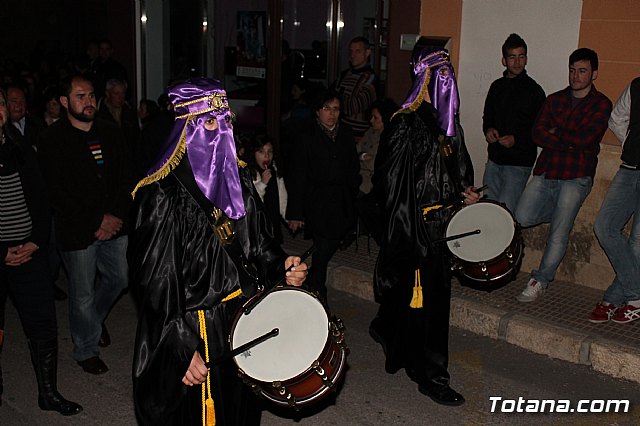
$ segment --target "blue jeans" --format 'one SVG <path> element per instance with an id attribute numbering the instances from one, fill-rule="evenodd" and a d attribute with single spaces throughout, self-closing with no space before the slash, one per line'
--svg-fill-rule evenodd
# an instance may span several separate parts
<path id="1" fill-rule="evenodd" d="M 128 236 L 122 236 L 113 240 L 95 242 L 85 249 L 73 251 L 62 251 L 61 256 L 69 276 L 69 310 L 71 335 L 74 343 L 73 356 L 76 361 L 82 361 L 99 354 L 98 343 L 101 333 L 101 327 L 115 301 L 128 284 L 128 268 L 126 257 Z M 99 281 L 95 279 L 99 273 Z"/>
<path id="2" fill-rule="evenodd" d="M 531 173 L 532 167 L 528 167 L 504 165 L 500 165 L 488 160 L 485 167 L 483 183 L 489 187 L 484 191 L 488 199 L 500 202 L 504 204 L 510 212 L 514 213 Z"/>
<path id="3" fill-rule="evenodd" d="M 538 270 L 532 270 L 532 277 L 546 287 L 555 277 L 556 271 L 566 252 L 569 236 L 576 217 L 583 202 L 591 191 L 593 181 L 591 177 L 584 177 L 567 180 L 545 179 L 544 175 L 534 176 L 526 187 L 519 202 L 515 216 L 521 226 L 528 227 L 544 223 L 550 223 L 550 227 L 543 256 Z"/>
<path id="4" fill-rule="evenodd" d="M 640 219 L 636 216 L 640 210 L 640 171 L 629 170 L 620 168 L 613 180 L 605 197 L 595 222 L 595 233 L 617 274 L 611 285 L 605 292 L 603 300 L 607 302 L 619 305 L 625 302 L 640 300 L 640 227 L 637 223 Z M 634 218 L 629 239 L 627 240 L 621 231 L 633 214 Z"/>

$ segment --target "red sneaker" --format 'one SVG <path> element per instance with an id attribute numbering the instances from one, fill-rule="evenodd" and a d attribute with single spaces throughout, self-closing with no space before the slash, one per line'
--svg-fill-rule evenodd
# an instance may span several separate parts
<path id="1" fill-rule="evenodd" d="M 613 322 L 620 323 L 628 323 L 640 319 L 640 308 L 632 305 L 627 304 L 617 310 L 611 319 Z"/>
<path id="2" fill-rule="evenodd" d="M 589 321 L 593 323 L 602 323 L 610 321 L 618 309 L 615 305 L 611 304 L 606 304 L 603 302 L 599 302 L 591 313 L 589 317 Z"/>

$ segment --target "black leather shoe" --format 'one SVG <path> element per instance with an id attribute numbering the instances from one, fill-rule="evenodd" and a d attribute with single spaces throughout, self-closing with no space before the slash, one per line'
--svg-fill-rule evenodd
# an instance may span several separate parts
<path id="1" fill-rule="evenodd" d="M 443 405 L 454 406 L 462 405 L 465 401 L 464 397 L 451 388 L 449 385 L 429 384 L 431 385 L 419 385 L 419 391 L 423 394 L 428 396 L 435 402 Z"/>
<path id="2" fill-rule="evenodd" d="M 105 325 L 103 323 L 102 325 L 102 329 L 100 338 L 98 344 L 101 347 L 108 347 L 111 343 L 110 335 Z"/>
<path id="3" fill-rule="evenodd" d="M 108 371 L 108 367 L 106 365 L 98 356 L 95 356 L 82 361 L 78 361 L 78 365 L 82 367 L 85 372 L 92 374 L 98 375 L 106 373 Z"/>

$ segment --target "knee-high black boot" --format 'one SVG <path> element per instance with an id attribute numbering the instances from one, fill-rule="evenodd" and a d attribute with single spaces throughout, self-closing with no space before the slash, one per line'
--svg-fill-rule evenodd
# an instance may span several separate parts
<path id="1" fill-rule="evenodd" d="M 77 403 L 66 400 L 57 390 L 57 339 L 40 342 L 29 341 L 29 345 L 32 361 L 36 375 L 39 393 L 38 400 L 39 407 L 43 410 L 54 410 L 65 416 L 75 415 L 82 411 L 82 407 Z"/>

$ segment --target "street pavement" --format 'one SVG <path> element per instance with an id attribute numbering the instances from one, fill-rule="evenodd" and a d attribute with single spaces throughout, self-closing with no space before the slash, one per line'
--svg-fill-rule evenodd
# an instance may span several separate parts
<path id="1" fill-rule="evenodd" d="M 615 379 L 594 371 L 586 365 L 574 364 L 531 353 L 506 342 L 477 335 L 452 327 L 450 341 L 450 369 L 453 387 L 466 397 L 467 401 L 462 407 L 447 407 L 436 404 L 417 391 L 417 386 L 401 371 L 392 376 L 384 372 L 384 361 L 381 349 L 368 335 L 368 325 L 377 308 L 377 304 L 330 287 L 329 299 L 333 312 L 343 320 L 347 328 L 346 339 L 351 350 L 343 385 L 337 394 L 309 409 L 298 412 L 272 408 L 264 411 L 262 424 L 267 426 L 288 425 L 492 425 L 640 425 L 640 388 L 636 383 Z M 130 296 L 126 293 L 118 302 L 107 322 L 113 343 L 100 354 L 111 369 L 105 375 L 95 376 L 84 373 L 71 358 L 71 344 L 68 327 L 66 302 L 57 302 L 60 338 L 59 387 L 64 396 L 83 405 L 84 411 L 76 416 L 65 418 L 56 413 L 41 411 L 37 405 L 37 388 L 30 362 L 25 338 L 16 311 L 8 305 L 5 348 L 1 356 L 6 385 L 0 410 L 0 425 L 136 425 L 131 396 L 131 366 L 136 319 L 135 309 Z M 527 400 L 548 399 L 569 400 L 574 408 L 579 400 L 627 399 L 631 402 L 628 413 L 491 413 L 491 396 L 516 401 L 521 397 Z"/>

